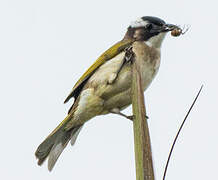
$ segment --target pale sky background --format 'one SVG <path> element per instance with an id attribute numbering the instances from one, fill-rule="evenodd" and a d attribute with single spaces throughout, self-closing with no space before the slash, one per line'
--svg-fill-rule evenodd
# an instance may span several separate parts
<path id="1" fill-rule="evenodd" d="M 41 167 L 37 166 L 34 154 L 37 147 L 52 130 L 63 120 L 72 101 L 65 106 L 63 102 L 76 81 L 101 53 L 122 38 L 130 22 L 139 17 L 149 15 L 160 17 L 167 22 L 181 25 L 188 24 L 192 27 L 185 35 L 176 38 L 168 35 L 163 43 L 161 65 L 159 72 L 152 84 L 145 94 L 153 152 L 156 179 L 161 179 L 170 147 L 177 131 L 200 86 L 204 84 L 203 91 L 186 124 L 178 141 L 169 166 L 167 180 L 182 179 L 217 179 L 218 145 L 217 139 L 218 135 L 218 98 L 217 94 L 218 58 L 217 49 L 218 33 L 218 3 L 214 0 L 203 1 L 187 0 L 178 1 L 168 0 L 161 1 L 119 0 L 104 1 L 104 0 L 81 1 L 63 0 L 40 0 L 36 1 L 24 0 L 1 0 L 0 5 L 0 79 L 1 85 L 0 96 L 1 118 L 0 135 L 1 144 L 0 149 L 0 179 L 10 180 L 19 179 L 40 180 L 38 179 L 56 180 L 65 178 L 79 180 L 89 179 L 104 180 L 118 179 L 135 180 L 135 167 L 132 123 L 124 118 L 113 115 L 99 116 L 88 122 L 82 131 L 74 147 L 68 146 L 62 154 L 52 172 L 47 171 L 47 162 Z M 125 112 L 131 115 L 131 106 Z"/>

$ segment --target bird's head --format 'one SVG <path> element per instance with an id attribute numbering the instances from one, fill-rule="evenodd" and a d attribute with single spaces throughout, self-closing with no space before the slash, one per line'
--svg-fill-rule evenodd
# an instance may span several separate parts
<path id="1" fill-rule="evenodd" d="M 136 40 L 137 41 L 143 41 L 149 46 L 151 46 L 156 48 L 160 48 L 162 42 L 167 32 L 174 30 L 176 28 L 178 28 L 178 26 L 170 24 L 166 24 L 162 19 L 156 17 L 148 16 L 144 16 L 131 23 L 131 24 L 128 28 L 125 38 L 132 38 Z"/>

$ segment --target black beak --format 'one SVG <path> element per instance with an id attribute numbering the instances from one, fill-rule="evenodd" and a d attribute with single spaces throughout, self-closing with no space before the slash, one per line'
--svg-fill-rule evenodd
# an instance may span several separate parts
<path id="1" fill-rule="evenodd" d="M 181 28 L 175 25 L 171 24 L 164 24 L 162 27 L 162 32 L 167 32 L 171 31 L 175 29 L 181 29 Z"/>

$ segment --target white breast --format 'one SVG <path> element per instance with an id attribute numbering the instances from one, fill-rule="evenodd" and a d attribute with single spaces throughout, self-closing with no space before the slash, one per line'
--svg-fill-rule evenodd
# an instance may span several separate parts
<path id="1" fill-rule="evenodd" d="M 142 85 L 144 90 L 145 91 L 152 81 L 157 73 L 160 65 L 160 59 L 157 59 L 155 64 L 145 63 L 147 62 L 142 63 L 141 70 Z"/>
<path id="2" fill-rule="evenodd" d="M 139 61 L 141 70 L 140 68 L 141 73 L 142 83 L 144 90 L 147 89 L 147 88 L 154 78 L 158 71 L 160 64 L 160 49 L 158 48 L 148 47 L 146 44 L 142 43 L 136 43 L 134 47 L 134 51 L 136 55 L 137 61 Z"/>

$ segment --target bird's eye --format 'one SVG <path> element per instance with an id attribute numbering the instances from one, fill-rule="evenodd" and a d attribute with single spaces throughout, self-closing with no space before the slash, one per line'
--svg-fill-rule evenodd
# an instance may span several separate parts
<path id="1" fill-rule="evenodd" d="M 149 30 L 151 30 L 153 26 L 150 22 L 149 24 L 146 25 L 146 29 Z"/>

